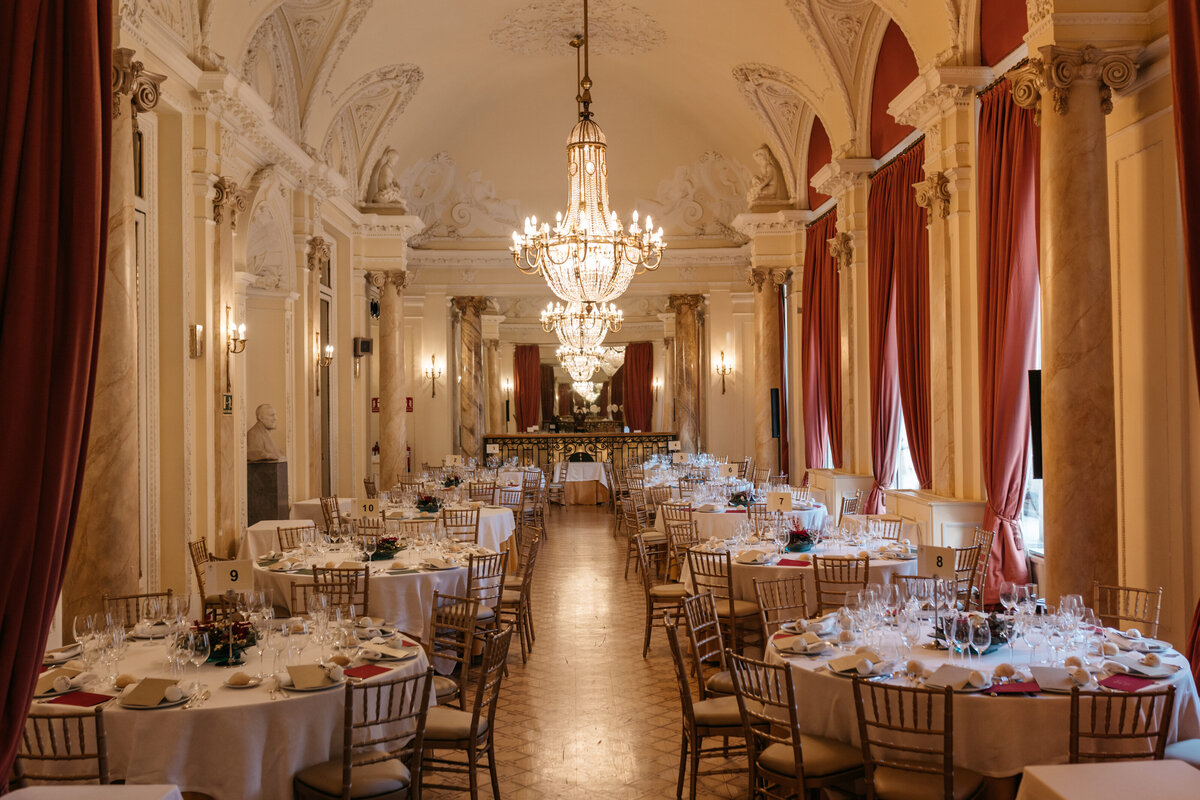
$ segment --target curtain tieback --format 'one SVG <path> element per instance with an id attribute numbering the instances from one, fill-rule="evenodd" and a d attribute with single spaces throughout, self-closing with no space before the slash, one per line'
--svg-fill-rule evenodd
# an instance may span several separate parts
<path id="1" fill-rule="evenodd" d="M 1016 546 L 1019 550 L 1024 551 L 1023 535 L 1018 515 L 1006 515 L 997 510 L 991 502 L 988 502 L 986 507 L 995 517 L 1003 523 L 1008 523 L 1013 532 L 1014 542 Z"/>

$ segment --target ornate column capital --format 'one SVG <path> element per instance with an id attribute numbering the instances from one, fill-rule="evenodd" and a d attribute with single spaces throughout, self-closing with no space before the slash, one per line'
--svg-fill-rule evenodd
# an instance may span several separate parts
<path id="1" fill-rule="evenodd" d="M 702 305 L 703 300 L 703 296 L 699 294 L 686 294 L 682 295 L 670 295 L 668 298 L 668 308 L 677 313 L 679 313 L 686 309 L 694 311 Z"/>
<path id="2" fill-rule="evenodd" d="M 469 313 L 477 317 L 489 306 L 488 298 L 480 296 L 456 296 L 451 298 L 453 307 L 465 316 Z"/>
<path id="3" fill-rule="evenodd" d="M 121 113 L 123 99 L 127 94 L 130 98 L 133 128 L 137 129 L 137 113 L 150 111 L 156 106 L 159 99 L 160 86 L 167 76 L 146 71 L 142 62 L 133 60 L 134 51 L 129 48 L 114 48 L 112 62 L 112 118 L 117 119 Z"/>
<path id="4" fill-rule="evenodd" d="M 397 295 L 402 294 L 412 283 L 412 273 L 407 270 L 376 270 L 367 272 L 367 278 L 371 285 L 382 291 L 385 287 L 391 287 Z"/>
<path id="5" fill-rule="evenodd" d="M 940 218 L 946 218 L 949 213 L 951 195 L 948 177 L 942 172 L 933 172 L 927 176 L 924 181 L 913 184 L 916 197 L 916 202 L 919 206 L 928 210 L 932 215 L 935 211 Z"/>
<path id="6" fill-rule="evenodd" d="M 836 198 L 857 187 L 866 184 L 872 171 L 877 167 L 877 161 L 869 158 L 845 158 L 833 160 L 819 171 L 811 179 L 812 186 L 823 194 Z"/>
<path id="7" fill-rule="evenodd" d="M 329 241 L 320 236 L 313 236 L 308 239 L 309 251 L 307 255 L 307 268 L 311 271 L 320 270 L 323 263 L 327 263 L 331 257 L 331 249 Z"/>
<path id="8" fill-rule="evenodd" d="M 788 269 L 770 268 L 753 268 L 747 271 L 746 282 L 748 286 L 757 292 L 761 292 L 765 286 L 781 286 L 787 283 L 793 275 L 792 271 Z"/>
<path id="9" fill-rule="evenodd" d="M 1128 87 L 1136 76 L 1137 65 L 1135 59 L 1140 50 L 1136 48 L 1101 49 L 1087 44 L 1079 49 L 1051 45 L 1040 48 L 1041 57 L 1032 57 L 1023 64 L 1010 70 L 1007 76 L 1012 86 L 1013 99 L 1018 106 L 1035 110 L 1035 120 L 1041 124 L 1041 96 L 1048 90 L 1052 99 L 1054 111 L 1060 115 L 1067 114 L 1070 88 L 1078 80 L 1095 81 L 1098 85 L 1098 98 L 1103 114 L 1112 112 L 1112 91 Z"/>
<path id="10" fill-rule="evenodd" d="M 990 82 L 993 73 L 989 67 L 933 66 L 926 69 L 921 75 L 898 94 L 888 106 L 888 113 L 900 123 L 928 131 L 938 116 L 956 107 L 970 106 L 973 102 L 975 91 Z"/>
<path id="11" fill-rule="evenodd" d="M 853 237 L 848 232 L 838 232 L 828 240 L 831 255 L 835 261 L 839 272 L 849 268 L 853 261 Z"/>
<path id="12" fill-rule="evenodd" d="M 231 228 L 236 231 L 238 214 L 246 210 L 247 205 L 245 197 L 238 191 L 237 183 L 225 176 L 220 176 L 214 184 L 215 194 L 213 200 L 213 221 L 218 224 L 223 222 L 225 212 L 228 210 Z"/>

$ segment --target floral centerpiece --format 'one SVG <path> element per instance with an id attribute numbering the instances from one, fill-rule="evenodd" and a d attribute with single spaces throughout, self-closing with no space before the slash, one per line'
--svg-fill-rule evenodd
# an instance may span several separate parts
<path id="1" fill-rule="evenodd" d="M 958 616 L 964 616 L 970 620 L 981 619 L 986 619 L 990 631 L 991 639 L 989 647 L 985 650 L 984 654 L 990 653 L 1007 643 L 1011 627 L 1010 621 L 995 613 L 986 614 L 982 612 L 972 611 Z M 936 646 L 945 649 L 949 649 L 945 640 L 944 630 L 939 625 L 932 633 Z"/>
<path id="2" fill-rule="evenodd" d="M 209 616 L 202 622 L 197 621 L 193 627 L 195 631 L 208 634 L 210 649 L 209 662 L 222 666 L 240 665 L 242 652 L 256 644 L 256 636 L 252 625 L 245 621 L 216 622 Z"/>
<path id="3" fill-rule="evenodd" d="M 796 521 L 789 530 L 789 540 L 785 548 L 787 552 L 796 553 L 807 552 L 813 549 L 819 536 L 819 531 L 805 528 L 802 523 Z"/>
<path id="4" fill-rule="evenodd" d="M 444 478 L 443 485 L 444 488 L 454 488 L 460 486 L 462 481 L 461 477 L 454 475 L 449 475 Z"/>
<path id="5" fill-rule="evenodd" d="M 429 513 L 437 513 L 442 508 L 442 501 L 438 498 L 432 495 L 423 494 L 418 496 L 415 504 L 417 509 L 422 512 Z"/>
<path id="6" fill-rule="evenodd" d="M 402 548 L 397 537 L 391 536 L 377 538 L 376 550 L 372 555 L 372 561 L 392 559 Z"/>
<path id="7" fill-rule="evenodd" d="M 729 500 L 729 505 L 736 507 L 741 507 L 746 508 L 757 499 L 753 492 L 749 490 L 733 493 Z"/>

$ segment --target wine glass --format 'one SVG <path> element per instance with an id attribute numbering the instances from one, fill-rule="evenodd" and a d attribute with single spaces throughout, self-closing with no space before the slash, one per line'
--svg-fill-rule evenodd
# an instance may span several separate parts
<path id="1" fill-rule="evenodd" d="M 981 663 L 981 656 L 991 644 L 991 631 L 988 619 L 975 617 L 970 619 L 970 649 L 974 651 L 976 664 Z"/>
<path id="2" fill-rule="evenodd" d="M 953 614 L 951 623 L 952 639 L 955 652 L 960 656 L 960 660 L 969 660 L 969 652 L 968 648 L 972 637 L 970 618 L 963 615 Z"/>
<path id="3" fill-rule="evenodd" d="M 311 631 L 309 624 L 303 620 L 297 620 L 291 621 L 291 630 L 289 638 L 288 664 L 297 663 L 301 660 L 303 652 L 309 646 Z"/>
<path id="4" fill-rule="evenodd" d="M 1030 649 L 1029 658 L 1029 663 L 1032 667 L 1034 656 L 1041 644 L 1045 641 L 1046 635 L 1042 620 L 1036 615 L 1032 613 L 1023 615 L 1022 638 Z"/>
<path id="5" fill-rule="evenodd" d="M 774 529 L 774 540 L 777 547 L 777 554 L 781 556 L 790 538 L 789 531 L 786 526 L 782 524 L 777 524 Z"/>
<path id="6" fill-rule="evenodd" d="M 195 669 L 196 679 L 194 683 L 193 693 L 198 694 L 202 688 L 199 679 L 201 665 L 207 661 L 211 654 L 211 641 L 208 632 L 193 630 L 188 635 L 186 656 Z"/>
<path id="7" fill-rule="evenodd" d="M 366 556 L 365 561 L 367 562 L 371 562 L 378 546 L 377 536 L 370 535 L 362 537 L 364 551 Z"/>
<path id="8" fill-rule="evenodd" d="M 269 645 L 272 631 L 272 621 L 274 613 L 272 608 L 260 608 L 251 614 L 250 622 L 255 634 L 254 648 L 259 658 L 259 670 L 257 675 L 260 679 L 264 677 L 264 658 L 265 652 Z"/>
<path id="9" fill-rule="evenodd" d="M 1016 583 L 1009 581 L 1004 581 L 1001 585 L 999 593 L 999 599 L 1007 614 L 1011 615 L 1016 607 L 1019 599 L 1018 587 Z"/>
<path id="10" fill-rule="evenodd" d="M 897 616 L 897 631 L 901 641 L 905 648 L 905 659 L 911 658 L 912 649 L 919 639 L 921 634 L 921 626 L 919 618 L 916 614 L 906 609 L 902 609 Z"/>

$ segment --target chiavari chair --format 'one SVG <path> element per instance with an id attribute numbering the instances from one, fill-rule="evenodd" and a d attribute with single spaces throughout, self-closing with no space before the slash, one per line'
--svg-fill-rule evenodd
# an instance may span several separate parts
<path id="1" fill-rule="evenodd" d="M 211 610 L 218 610 L 221 606 L 221 595 L 207 595 L 205 569 L 207 564 L 214 560 L 208 550 L 206 540 L 198 539 L 188 543 L 189 553 L 198 585 L 199 593 L 202 600 L 204 614 Z"/>
<path id="2" fill-rule="evenodd" d="M 102 593 L 101 607 L 114 625 L 118 625 L 124 628 L 130 628 L 137 624 L 142 617 L 142 613 L 150 601 L 159 601 L 169 603 L 173 597 L 173 590 L 169 589 L 163 592 L 158 592 L 112 596 Z"/>
<path id="3" fill-rule="evenodd" d="M 36 785 L 97 784 L 105 785 L 110 783 L 106 737 L 102 707 L 84 710 L 72 710 L 66 713 L 46 710 L 35 705 L 28 714 L 19 740 L 14 771 L 16 785 L 20 788 Z"/>
<path id="4" fill-rule="evenodd" d="M 497 553 L 488 555 L 469 555 L 468 560 L 468 568 L 466 596 L 477 599 L 480 604 L 478 615 L 477 630 L 496 630 L 499 626 L 499 610 L 504 589 L 503 585 L 506 571 L 505 555 Z"/>
<path id="5" fill-rule="evenodd" d="M 516 586 L 503 586 L 499 608 L 501 625 L 511 624 L 518 633 L 521 648 L 522 664 L 527 663 L 527 655 L 532 649 L 534 639 L 530 601 L 537 557 L 541 547 L 542 539 L 539 532 L 533 531 L 529 537 L 531 541 L 526 551 L 520 583 Z"/>
<path id="6" fill-rule="evenodd" d="M 865 589 L 869 579 L 869 557 L 847 557 L 813 556 L 812 563 L 815 583 L 816 605 L 815 614 L 820 615 L 845 605 L 848 597 L 853 593 Z"/>
<path id="7" fill-rule="evenodd" d="M 451 671 L 458 674 L 454 677 L 434 674 L 433 685 L 439 707 L 453 704 L 460 709 L 465 708 L 466 689 L 469 679 L 475 631 L 479 612 L 479 602 L 477 598 L 441 593 L 434 590 L 431 615 L 430 636 L 421 642 L 429 661 L 433 663 L 435 657 L 453 662 L 456 666 Z"/>
<path id="8" fill-rule="evenodd" d="M 313 567 L 313 576 L 314 592 L 327 596 L 330 607 L 337 607 L 346 611 L 352 607 L 356 616 L 367 616 L 369 606 L 370 572 L 368 564 L 362 567 L 352 568 L 337 567 L 333 568 Z"/>
<path id="9" fill-rule="evenodd" d="M 747 519 L 751 524 L 756 536 L 763 537 L 769 529 L 770 525 L 778 523 L 780 519 L 780 515 L 778 512 L 768 511 L 765 502 L 763 503 L 751 503 L 747 508 Z"/>
<path id="10" fill-rule="evenodd" d="M 954 548 L 955 554 L 955 571 L 957 587 L 957 597 L 964 609 L 970 609 L 972 592 L 975 585 L 976 577 L 978 571 L 980 552 L 979 545 Z"/>
<path id="11" fill-rule="evenodd" d="M 732 585 L 731 557 L 728 552 L 712 553 L 693 548 L 687 554 L 692 583 L 698 595 L 710 591 L 715 602 L 717 617 L 730 631 L 729 640 L 735 652 L 740 652 L 744 644 L 745 632 L 759 628 L 759 609 L 756 602 L 735 598 Z"/>
<path id="12" fill-rule="evenodd" d="M 1163 759 L 1174 708 L 1175 686 L 1132 692 L 1083 691 L 1074 686 L 1071 695 L 1071 718 L 1069 740 L 1069 763 Z"/>
<path id="13" fill-rule="evenodd" d="M 281 552 L 299 548 L 307 537 L 313 535 L 315 528 L 311 526 L 297 526 L 295 527 L 277 527 L 277 544 Z"/>
<path id="14" fill-rule="evenodd" d="M 492 481 L 470 481 L 468 485 L 469 498 L 474 501 L 480 501 L 490 505 L 495 503 L 495 496 L 498 488 L 496 482 Z"/>
<path id="15" fill-rule="evenodd" d="M 710 590 L 683 597 L 681 604 L 684 625 L 688 638 L 694 672 L 698 679 L 698 691 L 701 699 L 732 695 L 734 690 L 730 673 L 727 667 L 725 642 L 717 612 L 717 604 Z"/>
<path id="16" fill-rule="evenodd" d="M 565 473 L 567 468 L 565 462 L 554 462 L 551 466 L 550 476 L 548 477 L 546 486 L 547 502 L 552 503 L 556 502 L 560 505 L 564 505 L 566 501 L 565 496 Z"/>
<path id="17" fill-rule="evenodd" d="M 780 630 L 783 623 L 808 617 L 805 581 L 800 577 L 776 579 L 754 579 L 756 599 L 759 605 L 764 636 L 767 641 Z"/>
<path id="18" fill-rule="evenodd" d="M 467 509 L 455 509 L 443 508 L 440 513 L 442 525 L 448 537 L 460 543 L 479 544 L 479 527 L 480 509 L 476 507 Z"/>
<path id="19" fill-rule="evenodd" d="M 1157 637 L 1163 589 L 1151 590 L 1119 585 L 1104 585 L 1094 580 L 1092 609 L 1105 625 L 1123 630 L 1129 622 L 1135 624 L 1143 634 L 1152 637 Z"/>
<path id="20" fill-rule="evenodd" d="M 659 509 L 667 542 L 666 550 L 669 564 L 675 568 L 682 569 L 687 550 L 698 544 L 698 528 L 693 516 L 693 510 L 687 502 L 673 501 L 662 505 Z"/>
<path id="21" fill-rule="evenodd" d="M 982 611 L 984 607 L 984 591 L 988 566 L 990 561 L 995 532 L 990 530 L 976 527 L 973 532 L 972 545 L 979 548 L 978 552 L 976 569 L 969 592 L 968 610 Z"/>
<path id="22" fill-rule="evenodd" d="M 307 614 L 310 607 L 312 597 L 316 590 L 315 582 L 294 582 L 289 584 L 289 603 L 288 610 L 291 616 L 299 616 Z"/>
<path id="23" fill-rule="evenodd" d="M 902 526 L 902 520 L 898 518 L 896 519 L 884 519 L 874 520 L 876 535 L 879 539 L 895 542 L 899 542 Z"/>
<path id="24" fill-rule="evenodd" d="M 860 513 L 862 497 L 862 492 L 860 491 L 853 495 L 843 496 L 841 499 L 837 525 L 841 525 L 846 515 L 854 515 Z"/>
<path id="25" fill-rule="evenodd" d="M 687 594 L 687 588 L 681 583 L 670 582 L 661 577 L 651 562 L 651 558 L 641 536 L 634 536 L 639 560 L 646 610 L 644 634 L 643 659 L 647 656 L 655 621 L 662 618 L 661 614 L 662 610 L 669 610 L 678 615 L 681 609 L 679 604 Z"/>
<path id="26" fill-rule="evenodd" d="M 368 499 L 376 499 L 378 496 L 378 491 L 376 482 L 374 476 L 363 478 L 365 492 Z"/>
<path id="27" fill-rule="evenodd" d="M 640 536 L 648 550 L 657 558 L 666 553 L 667 547 L 667 538 L 665 532 L 656 530 L 650 521 L 643 490 L 630 488 L 629 500 L 625 505 L 626 520 L 625 529 L 629 538 L 625 571 L 625 577 L 628 578 L 628 570 L 631 562 L 637 565 L 637 546 L 633 537 Z"/>

